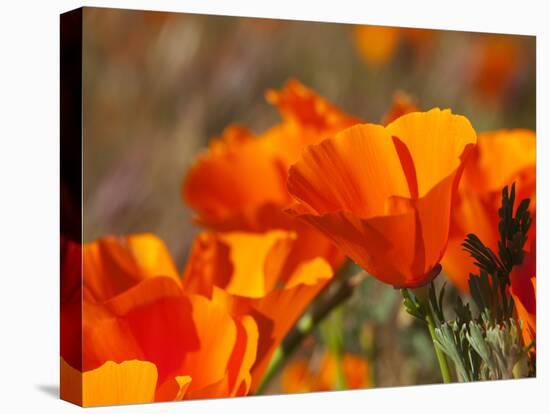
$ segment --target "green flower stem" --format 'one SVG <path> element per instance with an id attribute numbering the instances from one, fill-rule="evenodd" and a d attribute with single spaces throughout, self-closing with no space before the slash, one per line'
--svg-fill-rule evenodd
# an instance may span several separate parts
<path id="1" fill-rule="evenodd" d="M 335 354 L 336 362 L 336 381 L 335 385 L 337 390 L 344 390 L 348 389 L 347 379 L 346 379 L 344 370 L 343 361 L 343 356 L 341 352 L 340 354 L 336 355 Z"/>
<path id="2" fill-rule="evenodd" d="M 426 311 L 426 321 L 428 325 L 429 332 L 431 337 L 435 352 L 439 365 L 442 377 L 444 383 L 451 383 L 451 376 L 449 367 L 447 359 L 445 355 L 441 349 L 436 345 L 435 328 L 435 324 L 433 316 L 431 310 L 429 309 L 429 305 L 425 304 L 424 307 Z"/>
<path id="3" fill-rule="evenodd" d="M 330 315 L 320 326 L 323 341 L 335 361 L 336 369 L 336 375 L 334 387 L 338 390 L 343 390 L 347 389 L 347 382 L 344 371 L 343 362 L 343 334 L 342 330 L 343 318 L 343 308 L 340 306 L 332 311 Z"/>
<path id="4" fill-rule="evenodd" d="M 261 382 L 256 391 L 257 396 L 262 394 L 269 383 L 283 367 L 290 356 L 306 337 L 310 335 L 318 324 L 322 321 L 336 308 L 348 299 L 352 294 L 355 288 L 366 276 L 365 272 L 361 272 L 350 279 L 336 279 L 334 289 L 327 289 L 324 296 L 319 298 L 320 300 L 319 304 L 312 309 L 311 312 L 303 316 L 299 321 L 296 326 L 287 336 L 281 345 L 275 352 Z"/>
<path id="5" fill-rule="evenodd" d="M 255 392 L 257 395 L 261 395 L 274 376 L 278 373 L 286 361 L 286 360 L 290 354 L 284 351 L 284 349 L 281 345 L 281 347 L 277 348 L 273 355 L 273 356 L 261 382 Z"/>
<path id="6" fill-rule="evenodd" d="M 436 345 L 435 328 L 435 322 L 430 305 L 428 301 L 427 288 L 421 288 L 417 290 L 418 295 L 413 294 L 409 289 L 405 288 L 401 290 L 402 295 L 405 300 L 404 304 L 408 312 L 413 316 L 427 323 L 429 332 L 430 334 L 444 383 L 451 383 L 451 376 L 448 363 L 445 355 L 441 349 Z"/>

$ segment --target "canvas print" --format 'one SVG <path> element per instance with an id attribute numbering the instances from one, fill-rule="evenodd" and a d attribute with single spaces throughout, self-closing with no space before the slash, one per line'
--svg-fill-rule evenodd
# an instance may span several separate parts
<path id="1" fill-rule="evenodd" d="M 60 379 L 62 399 L 84 406 L 110 405 L 526 378 L 536 376 L 536 224 L 535 37 L 518 35 L 362 25 L 84 7 L 61 15 L 61 334 Z"/>

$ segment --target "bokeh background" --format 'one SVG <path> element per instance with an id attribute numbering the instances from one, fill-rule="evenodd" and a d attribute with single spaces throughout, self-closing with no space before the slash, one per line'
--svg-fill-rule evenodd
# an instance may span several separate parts
<path id="1" fill-rule="evenodd" d="M 90 241 L 109 234 L 152 232 L 164 239 L 180 268 L 184 265 L 191 242 L 198 229 L 193 223 L 193 213 L 183 204 L 180 194 L 183 177 L 199 152 L 229 124 L 242 124 L 259 133 L 280 120 L 276 110 L 265 101 L 264 94 L 268 88 L 281 88 L 288 79 L 298 79 L 347 112 L 370 122 L 378 122 L 390 107 L 395 91 L 406 92 L 423 110 L 438 106 L 467 116 L 478 132 L 503 128 L 535 128 L 535 37 L 365 26 L 325 23 L 92 8 L 84 12 L 84 189 L 84 241 Z M 431 344 L 424 329 L 402 312 L 400 293 L 370 278 L 361 284 L 352 299 L 325 323 L 340 324 L 344 349 L 368 360 L 369 383 L 374 386 L 394 386 L 437 382 L 439 377 Z M 304 342 L 294 359 L 307 362 L 308 368 L 315 372 L 323 355 L 325 337 L 322 326 L 314 336 Z M 273 393 L 282 391 L 279 379 L 267 391 Z"/>

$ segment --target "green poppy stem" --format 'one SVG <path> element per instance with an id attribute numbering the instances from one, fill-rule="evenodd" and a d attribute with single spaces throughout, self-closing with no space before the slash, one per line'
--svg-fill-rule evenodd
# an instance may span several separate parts
<path id="1" fill-rule="evenodd" d="M 426 311 L 426 321 L 428 325 L 428 329 L 431 337 L 435 352 L 439 365 L 442 377 L 444 383 L 450 383 L 452 379 L 447 359 L 445 355 L 441 349 L 436 345 L 435 332 L 435 324 L 433 316 L 428 304 L 425 304 L 424 307 Z"/>
<path id="2" fill-rule="evenodd" d="M 301 318 L 296 326 L 287 336 L 281 345 L 274 354 L 263 378 L 255 392 L 258 395 L 262 394 L 269 383 L 283 367 L 291 355 L 306 337 L 310 335 L 317 326 L 336 308 L 350 298 L 356 287 L 366 276 L 365 272 L 360 272 L 353 277 L 342 280 L 335 280 L 336 284 L 335 288 L 327 290 L 327 295 L 322 296 L 319 304 Z"/>
<path id="3" fill-rule="evenodd" d="M 427 289 L 424 287 L 417 289 L 416 294 L 407 288 L 401 289 L 405 307 L 411 315 L 425 322 L 428 326 L 429 331 L 436 356 L 444 383 L 451 383 L 451 375 L 447 359 L 444 353 L 436 344 L 435 328 L 435 322 L 431 307 L 428 300 Z"/>

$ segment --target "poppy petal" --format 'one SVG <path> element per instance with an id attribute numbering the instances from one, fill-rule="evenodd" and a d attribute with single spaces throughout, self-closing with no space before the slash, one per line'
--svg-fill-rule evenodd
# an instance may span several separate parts
<path id="1" fill-rule="evenodd" d="M 92 307 L 84 308 L 84 358 L 86 370 L 108 360 L 119 361 L 139 357 L 154 363 L 158 369 L 159 383 L 163 383 L 168 376 L 179 374 L 178 370 L 187 353 L 196 351 L 200 345 L 197 333 L 198 328 L 192 317 L 192 304 L 190 299 L 184 295 L 177 283 L 166 277 L 158 277 L 145 280 L 131 289 L 105 303 L 104 307 L 95 307 L 96 314 L 92 313 Z"/>
<path id="2" fill-rule="evenodd" d="M 94 242 L 85 244 L 83 251 L 83 270 L 84 298 L 88 301 L 99 302 L 107 300 L 128 289 L 147 278 L 159 276 L 171 277 L 175 280 L 179 280 L 178 273 L 164 242 L 152 234 L 139 234 L 123 238 L 107 237 Z"/>
<path id="3" fill-rule="evenodd" d="M 104 364 L 96 369 L 82 373 L 74 370 L 73 377 L 75 381 L 80 376 L 82 383 L 82 406 L 86 407 L 122 404 L 132 404 L 154 402 L 155 389 L 157 381 L 157 371 L 155 365 L 146 361 L 141 361 L 133 360 L 131 361 L 125 361 L 119 364 L 111 361 L 108 361 Z M 70 375 L 64 378 L 70 378 Z"/>
<path id="4" fill-rule="evenodd" d="M 391 137 L 382 126 L 371 124 L 361 124 L 349 128 L 317 145 L 310 146 L 305 149 L 299 162 L 290 167 L 287 186 L 290 193 L 313 213 L 319 215 L 339 211 L 349 211 L 363 218 L 383 215 L 388 198 L 392 196 L 409 196 L 407 184 Z"/>
<path id="5" fill-rule="evenodd" d="M 382 281 L 397 287 L 417 287 L 432 280 L 440 271 L 439 261 L 445 250 L 449 234 L 451 205 L 464 165 L 463 161 L 475 143 L 476 135 L 467 119 L 435 108 L 427 113 L 415 112 L 402 116 L 385 128 L 369 124 L 353 126 L 318 144 L 307 148 L 298 162 L 291 167 L 287 186 L 296 202 L 287 212 L 308 222 L 327 236 L 345 253 L 368 272 Z"/>
<path id="6" fill-rule="evenodd" d="M 387 130 L 393 137 L 397 137 L 407 148 L 414 164 L 418 186 L 418 196 L 422 197 L 430 191 L 441 179 L 450 175 L 459 167 L 465 157 L 465 153 L 469 151 L 476 142 L 476 134 L 467 118 L 458 115 L 452 114 L 450 110 L 441 110 L 436 108 L 426 112 L 416 112 L 407 114 L 399 118 L 387 126 Z"/>

